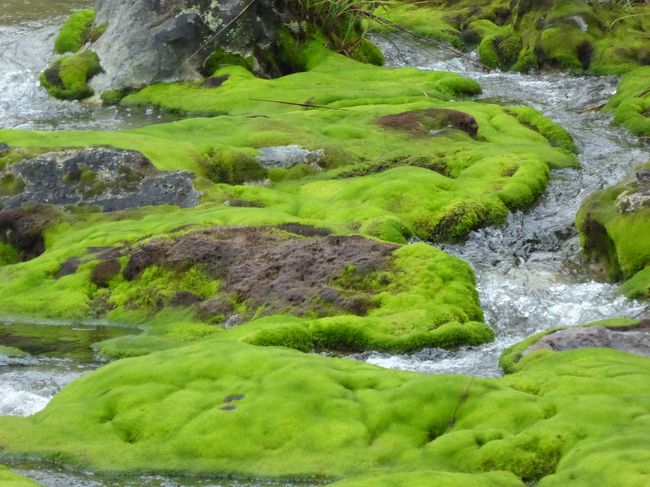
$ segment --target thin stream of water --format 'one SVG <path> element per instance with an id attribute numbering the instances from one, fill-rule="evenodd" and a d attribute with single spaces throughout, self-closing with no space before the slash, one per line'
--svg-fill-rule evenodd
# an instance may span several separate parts
<path id="1" fill-rule="evenodd" d="M 560 325 L 571 325 L 612 318 L 637 316 L 645 310 L 644 305 L 620 296 L 615 285 L 595 281 L 593 271 L 581 261 L 581 252 L 575 225 L 575 216 L 585 196 L 627 178 L 635 166 L 650 159 L 650 147 L 623 129 L 611 126 L 611 116 L 602 112 L 579 114 L 579 109 L 605 100 L 615 92 L 618 79 L 611 77 L 578 77 L 561 74 L 525 75 L 513 73 L 481 72 L 472 63 L 462 59 L 445 59 L 437 54 L 394 40 L 375 39 L 384 51 L 389 67 L 414 66 L 420 69 L 453 71 L 477 80 L 483 88 L 482 100 L 507 105 L 530 105 L 564 127 L 573 135 L 579 149 L 580 170 L 556 170 L 544 195 L 531 210 L 510 215 L 506 224 L 497 228 L 487 228 L 474 232 L 461 245 L 444 245 L 443 249 L 468 261 L 476 272 L 479 294 L 487 321 L 494 329 L 497 337 L 495 343 L 453 351 L 424 350 L 414 354 L 398 356 L 375 353 L 364 354 L 359 357 L 379 366 L 428 373 L 454 373 L 485 376 L 499 376 L 502 372 L 498 365 L 498 359 L 503 350 L 536 332 Z"/>

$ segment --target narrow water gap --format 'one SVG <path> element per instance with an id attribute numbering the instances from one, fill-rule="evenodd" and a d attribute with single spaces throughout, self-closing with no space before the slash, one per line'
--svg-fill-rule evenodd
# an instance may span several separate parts
<path id="1" fill-rule="evenodd" d="M 530 105 L 571 132 L 579 149 L 580 170 L 565 169 L 553 171 L 551 182 L 542 198 L 529 211 L 512 213 L 504 226 L 474 231 L 463 244 L 439 246 L 444 250 L 470 262 L 476 274 L 478 289 L 486 320 L 495 330 L 496 340 L 489 344 L 452 351 L 430 349 L 407 355 L 368 353 L 356 357 L 383 367 L 430 373 L 450 373 L 497 377 L 502 373 L 497 361 L 503 350 L 536 332 L 561 325 L 567 326 L 611 318 L 636 317 L 646 312 L 647 306 L 617 294 L 618 286 L 599 281 L 597 271 L 584 264 L 575 226 L 575 217 L 582 201 L 592 193 L 627 178 L 635 166 L 650 160 L 650 145 L 621 128 L 611 126 L 611 116 L 603 112 L 580 113 L 580 109 L 606 100 L 616 92 L 617 77 L 591 77 L 560 74 L 530 74 L 483 72 L 468 60 L 449 57 L 442 53 L 408 44 L 399 39 L 378 38 L 373 39 L 384 51 L 388 67 L 410 66 L 425 70 L 452 71 L 474 79 L 482 85 L 483 93 L 478 99 L 505 105 Z"/>

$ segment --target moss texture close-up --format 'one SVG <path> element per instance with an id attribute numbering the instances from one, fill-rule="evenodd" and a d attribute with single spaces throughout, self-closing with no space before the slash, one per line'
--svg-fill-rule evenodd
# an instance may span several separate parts
<path id="1" fill-rule="evenodd" d="M 477 473 L 476 485 L 489 485 L 498 479 L 513 485 L 539 481 L 539 485 L 642 485 L 648 480 L 647 449 L 650 360 L 616 351 L 583 349 L 561 352 L 538 351 L 521 359 L 514 374 L 495 380 L 457 376 L 429 376 L 385 370 L 349 360 L 320 357 L 277 348 L 263 348 L 210 338 L 187 346 L 142 357 L 118 361 L 80 379 L 60 393 L 43 412 L 29 418 L 0 418 L 0 444 L 4 456 L 61 459 L 76 466 L 106 472 L 184 472 L 197 474 L 214 472 L 287 478 L 330 479 L 360 475 L 426 471 Z"/>
<path id="2" fill-rule="evenodd" d="M 419 3 L 408 0 L 388 3 L 375 13 L 393 24 L 378 22 L 375 29 L 383 33 L 395 30 L 394 24 L 405 27 L 417 35 L 452 44 L 461 49 L 477 48 L 481 62 L 491 68 L 522 71 L 538 69 L 564 70 L 597 74 L 622 74 L 638 66 L 650 64 L 650 52 L 648 41 L 650 33 L 650 6 L 645 2 L 595 2 L 564 0 L 547 0 L 538 2 L 497 0 L 473 1 L 461 0 Z"/>

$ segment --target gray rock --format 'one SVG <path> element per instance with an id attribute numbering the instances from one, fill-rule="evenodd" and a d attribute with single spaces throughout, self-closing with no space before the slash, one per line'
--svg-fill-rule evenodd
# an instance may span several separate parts
<path id="1" fill-rule="evenodd" d="M 632 192 L 626 191 L 617 196 L 616 203 L 617 207 L 620 213 L 634 213 L 639 211 L 645 207 L 650 207 L 650 191 L 646 192 Z"/>
<path id="2" fill-rule="evenodd" d="M 259 149 L 260 154 L 257 159 L 263 167 L 270 169 L 275 168 L 283 168 L 287 169 L 295 166 L 299 164 L 307 164 L 316 169 L 320 169 L 319 163 L 324 159 L 324 151 L 321 149 L 311 151 L 298 145 L 288 145 L 286 146 L 281 146 L 267 147 Z"/>
<path id="3" fill-rule="evenodd" d="M 228 329 L 241 325 L 244 321 L 242 316 L 239 314 L 233 314 L 226 320 L 224 324 L 224 328 Z"/>
<path id="4" fill-rule="evenodd" d="M 522 355 L 526 355 L 538 350 L 564 351 L 573 349 L 590 347 L 609 348 L 647 357 L 650 357 L 650 328 L 642 326 L 625 329 L 608 328 L 599 326 L 571 328 L 557 331 L 543 337 L 536 343 L 527 349 Z"/>
<path id="5" fill-rule="evenodd" d="M 6 143 L 1 143 L 0 141 L 0 156 L 2 156 L 7 152 L 8 152 L 10 148 Z"/>
<path id="6" fill-rule="evenodd" d="M 44 154 L 38 157 L 8 166 L 4 171 L 0 171 L 0 177 L 9 175 L 24 182 L 24 189 L 16 195 L 0 197 L 0 202 L 6 208 L 20 207 L 24 203 L 33 202 L 56 205 L 71 205 L 86 204 L 99 207 L 103 211 L 114 211 L 153 205 L 171 204 L 186 207 L 197 206 L 199 199 L 199 194 L 193 186 L 193 175 L 185 171 L 159 171 L 140 152 L 106 148 L 89 148 L 91 149 L 73 150 Z"/>
<path id="7" fill-rule="evenodd" d="M 244 0 L 127 0 L 99 0 L 96 9 L 96 25 L 107 23 L 108 27 L 102 36 L 89 47 L 98 54 L 104 73 L 93 78 L 91 85 L 98 93 L 112 89 L 137 88 L 153 83 L 196 79 L 203 63 L 216 47 L 220 46 L 224 51 L 259 61 L 258 71 L 265 74 L 274 65 L 264 66 L 264 59 L 277 48 L 279 27 L 285 17 L 275 10 L 271 0 L 259 0 L 251 5 L 242 16 L 220 35 L 215 35 L 239 15 L 249 2 Z"/>

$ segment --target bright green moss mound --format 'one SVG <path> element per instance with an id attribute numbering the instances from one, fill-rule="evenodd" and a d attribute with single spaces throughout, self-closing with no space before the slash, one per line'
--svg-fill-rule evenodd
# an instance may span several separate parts
<path id="1" fill-rule="evenodd" d="M 190 84 L 153 86 L 124 99 L 129 103 L 152 103 L 177 109 L 224 114 L 218 117 L 190 119 L 117 132 L 31 132 L 0 129 L 0 139 L 14 147 L 53 149 L 105 145 L 142 151 L 160 170 L 185 169 L 199 174 L 195 184 L 204 194 L 201 206 L 191 209 L 153 208 L 103 215 L 89 211 L 69 213 L 62 223 L 46 231 L 47 252 L 32 261 L 0 267 L 0 307 L 6 313 L 78 319 L 95 315 L 131 322 L 154 322 L 149 327 L 165 329 L 157 336 L 149 336 L 153 345 L 119 343 L 111 352 L 126 355 L 169 346 L 222 330 L 199 322 L 188 309 L 157 309 L 158 317 L 147 306 L 124 308 L 133 293 L 178 290 L 184 280 L 163 276 L 135 283 L 111 282 L 109 295 L 89 282 L 95 264 L 88 248 L 136 244 L 144 237 L 166 237 L 181 227 L 252 226 L 298 223 L 328 228 L 340 235 L 358 234 L 404 245 L 413 235 L 429 241 L 458 240 L 474 229 L 504 221 L 509 211 L 529 207 L 546 188 L 552 167 L 577 167 L 573 144 L 567 132 L 532 109 L 450 100 L 479 92 L 477 83 L 454 74 L 423 72 L 413 69 L 390 70 L 356 62 L 312 44 L 308 51 L 308 71 L 272 80 L 257 79 L 240 67 L 223 68 L 217 74 L 231 76 L 220 87 L 209 89 Z M 392 293 L 400 300 L 379 299 L 381 306 L 366 317 L 309 319 L 285 329 L 283 318 L 248 327 L 241 337 L 255 343 L 285 345 L 301 349 L 328 348 L 411 350 L 423 346 L 455 346 L 462 343 L 481 343 L 491 338 L 472 295 L 473 279 L 453 261 L 421 245 L 401 252 L 414 258 L 405 268 L 417 279 Z M 462 130 L 447 127 L 434 135 L 384 127 L 377 121 L 383 116 L 428 109 L 455 109 L 476 122 L 478 130 L 474 137 Z M 319 171 L 305 165 L 267 171 L 271 181 L 259 184 L 264 175 L 255 159 L 260 148 L 293 144 L 324 152 Z M 63 264 L 75 256 L 86 261 L 73 275 L 56 277 Z M 458 301 L 445 291 L 446 281 L 456 282 Z M 425 272 L 431 273 L 430 289 L 415 281 Z M 301 103 L 307 107 L 255 100 L 261 94 L 269 100 Z M 438 270 L 421 264 L 431 258 Z"/>
<path id="2" fill-rule="evenodd" d="M 524 485 L 514 475 L 504 472 L 495 472 L 476 474 L 441 472 L 426 471 L 424 472 L 415 472 L 371 475 L 335 482 L 331 487 L 458 487 L 515 487 Z"/>
<path id="3" fill-rule="evenodd" d="M 614 112 L 614 123 L 622 125 L 635 134 L 641 136 L 650 136 L 650 66 L 634 69 L 622 78 L 616 93 L 608 102 L 606 109 Z"/>
<path id="4" fill-rule="evenodd" d="M 3 487 L 37 487 L 39 484 L 31 480 L 13 472 L 6 468 L 0 465 L 0 482 Z"/>
<path id="5" fill-rule="evenodd" d="M 277 348 L 263 348 L 211 339 L 184 347 L 139 358 L 120 360 L 74 382 L 57 396 L 44 411 L 30 418 L 0 418 L 0 446 L 5 457 L 37 456 L 96 471 L 216 473 L 275 477 L 332 478 L 423 471 L 478 473 L 510 471 L 524 482 L 540 481 L 540 485 L 643 485 L 648 482 L 646 437 L 650 432 L 650 360 L 610 350 L 582 349 L 564 353 L 538 352 L 521 359 L 519 372 L 498 380 L 449 376 L 429 376 L 386 370 L 348 360 L 319 357 Z M 490 475 L 513 482 L 504 474 Z"/>
<path id="6" fill-rule="evenodd" d="M 646 206 L 636 211 L 626 211 L 621 208 L 620 198 L 624 197 L 626 193 L 634 193 L 637 189 L 638 182 L 626 182 L 594 194 L 584 202 L 577 216 L 577 224 L 582 244 L 587 254 L 603 265 L 609 278 L 613 280 L 630 279 L 621 289 L 630 297 L 650 297 L 650 275 L 647 269 L 650 265 L 650 241 L 647 237 L 650 233 L 650 207 Z"/>
<path id="7" fill-rule="evenodd" d="M 41 85 L 47 90 L 49 94 L 57 98 L 68 100 L 78 100 L 88 98 L 94 94 L 93 90 L 89 87 L 88 82 L 91 78 L 102 71 L 97 54 L 91 51 L 87 51 L 76 54 L 62 57 L 56 60 L 52 66 L 47 69 L 41 74 L 40 79 Z"/>
<path id="8" fill-rule="evenodd" d="M 405 1 L 391 3 L 377 10 L 378 15 L 408 28 L 418 34 L 466 48 L 477 47 L 481 61 L 488 67 L 524 71 L 532 69 L 556 69 L 597 74 L 620 74 L 650 62 L 650 52 L 647 41 L 650 28 L 650 6 L 636 2 L 626 7 L 626 2 L 589 2 L 566 0 L 550 0 L 541 2 L 494 0 L 479 2 L 461 0 L 442 4 Z M 391 31 L 384 26 L 379 25 L 378 31 Z"/>
<path id="9" fill-rule="evenodd" d="M 94 10 L 90 9 L 86 9 L 73 13 L 63 25 L 55 41 L 55 52 L 60 54 L 71 53 L 75 53 L 81 49 L 85 43 L 89 41 L 95 16 Z"/>
<path id="10" fill-rule="evenodd" d="M 0 345 L 0 357 L 18 358 L 19 357 L 27 357 L 29 354 L 17 348 L 13 347 L 6 346 Z"/>

